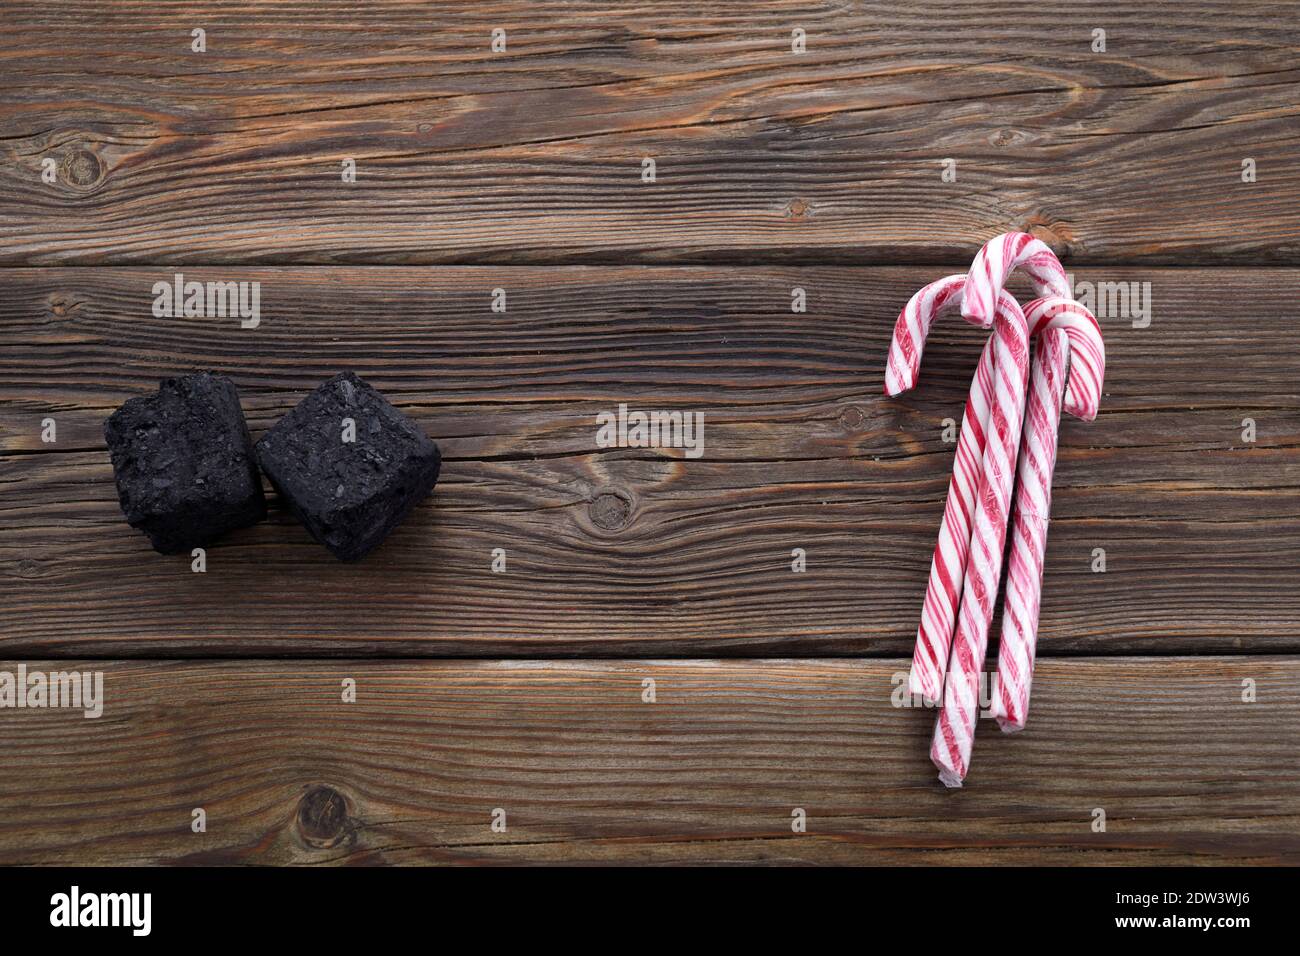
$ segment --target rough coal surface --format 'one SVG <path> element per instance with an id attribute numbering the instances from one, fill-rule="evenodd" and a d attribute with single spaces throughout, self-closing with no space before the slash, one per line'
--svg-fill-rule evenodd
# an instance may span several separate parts
<path id="1" fill-rule="evenodd" d="M 222 375 L 205 372 L 163 381 L 155 394 L 129 399 L 105 421 L 104 434 L 110 453 L 121 507 L 130 525 L 146 533 L 156 551 L 169 555 L 206 544 L 227 531 L 255 523 L 266 515 L 266 506 L 252 444 L 234 384 Z"/>
<path id="2" fill-rule="evenodd" d="M 343 372 L 321 385 L 283 418 L 255 446 L 261 468 L 311 535 L 343 561 L 356 560 L 378 546 L 409 511 L 433 489 L 438 477 L 441 459 L 439 449 L 408 416 L 392 406 L 379 392 L 352 372 Z M 355 441 L 345 442 L 345 418 L 355 422 Z"/>

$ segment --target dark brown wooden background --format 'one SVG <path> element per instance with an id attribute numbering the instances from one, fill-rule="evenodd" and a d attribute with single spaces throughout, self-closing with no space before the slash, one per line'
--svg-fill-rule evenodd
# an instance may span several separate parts
<path id="1" fill-rule="evenodd" d="M 0 642 L 4 665 L 105 670 L 106 714 L 0 710 L 0 862 L 1172 862 L 1300 861 L 1300 81 L 1300 11 L 1291 3 L 1070 4 L 769 2 L 713 11 L 675 1 L 624 8 L 572 3 L 368 4 L 44 4 L 6 9 L 0 27 Z M 1101 416 L 1063 423 L 1031 725 L 1015 739 L 982 725 L 967 788 L 946 793 L 927 762 L 931 714 L 890 704 L 906 666 L 953 454 L 941 424 L 959 413 L 982 336 L 956 322 L 935 329 L 919 390 L 895 401 L 880 396 L 885 347 L 898 309 L 922 282 L 963 268 L 983 240 L 1014 228 L 1048 241 L 1080 280 L 1150 282 L 1151 325 L 1104 316 L 1109 362 Z M 282 511 L 210 548 L 206 575 L 155 553 L 120 517 L 100 425 L 121 401 L 199 366 L 236 380 L 255 436 L 333 371 L 354 368 L 420 422 L 445 452 L 438 491 L 363 564 L 339 565 Z M 705 454 L 596 448 L 594 417 L 618 404 L 705 412 Z M 262 283 L 262 324 L 152 317 L 152 284 L 175 274 Z M 790 312 L 791 288 L 807 290 L 807 313 Z M 490 311 L 492 289 L 507 289 L 508 312 Z M 807 572 L 790 572 L 791 549 L 806 549 Z M 193 28 L 206 29 L 207 53 L 189 51 Z M 209 831 L 190 832 L 191 809 L 202 806 Z M 808 32 L 807 53 L 790 52 L 793 28 Z M 939 181 L 944 158 L 957 160 L 958 182 Z M 40 441 L 45 417 L 58 421 L 57 444 Z M 489 50 L 494 27 L 507 29 L 507 52 Z M 641 182 L 642 157 L 656 159 L 657 182 Z M 792 809 L 807 811 L 808 833 L 791 832 Z M 357 160 L 357 183 L 340 181 L 343 159 Z M 507 833 L 488 829 L 496 807 L 507 811 Z"/>

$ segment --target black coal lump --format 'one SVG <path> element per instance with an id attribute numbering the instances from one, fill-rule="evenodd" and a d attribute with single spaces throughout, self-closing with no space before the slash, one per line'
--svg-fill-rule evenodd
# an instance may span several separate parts
<path id="1" fill-rule="evenodd" d="M 104 434 L 111 457 L 120 504 L 129 524 L 147 534 L 155 550 L 168 555 L 206 544 L 226 531 L 256 523 L 266 515 L 266 505 L 251 441 L 234 384 L 224 376 L 205 372 L 162 381 L 157 393 L 128 400 L 105 421 Z"/>
<path id="2" fill-rule="evenodd" d="M 379 392 L 352 372 L 344 372 L 322 384 L 269 430 L 255 446 L 260 466 L 291 510 L 314 538 L 341 560 L 354 561 L 378 546 L 409 511 L 435 487 L 442 459 L 438 448 L 409 417 L 391 405 Z"/>

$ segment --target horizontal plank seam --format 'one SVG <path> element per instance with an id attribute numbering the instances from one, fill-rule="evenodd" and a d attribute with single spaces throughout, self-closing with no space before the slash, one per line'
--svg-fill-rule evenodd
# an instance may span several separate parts
<path id="1" fill-rule="evenodd" d="M 138 271 L 145 272 L 167 269 L 313 270 L 340 271 L 363 269 L 424 270 L 478 268 L 530 270 L 582 268 L 657 270 L 666 271 L 724 266 L 736 269 L 820 268 L 853 269 L 932 269 L 947 273 L 962 272 L 969 268 L 969 262 L 867 256 L 858 261 L 844 258 L 832 247 L 801 257 L 749 253 L 742 256 L 709 256 L 685 259 L 641 258 L 649 253 L 610 257 L 564 256 L 548 261 L 440 260 L 435 262 L 397 263 L 378 257 L 373 261 L 349 260 L 336 262 L 231 260 L 177 261 L 149 263 L 80 262 L 76 261 L 40 263 L 0 261 L 0 276 L 8 272 L 50 272 L 62 270 Z M 1177 262 L 1124 259 L 1062 259 L 1063 266 L 1090 270 L 1110 268 L 1191 271 L 1269 271 L 1300 270 L 1300 254 L 1262 262 L 1234 262 L 1215 257 L 1202 260 L 1183 254 Z"/>
<path id="2" fill-rule="evenodd" d="M 292 667 L 310 665 L 381 664 L 385 665 L 438 663 L 473 664 L 495 663 L 506 665 L 539 664 L 625 667 L 630 664 L 720 664 L 762 667 L 784 663 L 849 662 L 859 661 L 877 663 L 897 661 L 900 667 L 907 667 L 911 659 L 895 651 L 887 653 L 841 653 L 790 655 L 779 657 L 752 657 L 715 654 L 706 657 L 657 653 L 652 656 L 611 656 L 607 650 L 599 656 L 557 656 L 554 652 L 541 656 L 493 656 L 471 655 L 385 656 L 381 654 L 359 655 L 297 657 L 280 654 L 254 654 L 189 656 L 175 653 L 164 656 L 148 656 L 44 653 L 37 655 L 6 656 L 0 646 L 0 664 L 66 661 L 132 664 L 171 664 L 184 665 L 209 663 L 276 662 Z M 1165 654 L 1146 650 L 1135 655 L 1118 652 L 1091 653 L 1086 650 L 1047 652 L 1040 647 L 1035 660 L 1083 659 L 1092 662 L 1122 660 L 1130 663 L 1159 662 L 1167 665 L 1181 660 L 1203 662 L 1216 659 L 1233 662 L 1245 658 L 1260 658 L 1300 663 L 1300 652 L 1266 648 L 1233 650 L 1214 649 L 1200 653 L 1183 649 Z M 997 659 L 989 658 L 985 669 L 995 669 Z"/>

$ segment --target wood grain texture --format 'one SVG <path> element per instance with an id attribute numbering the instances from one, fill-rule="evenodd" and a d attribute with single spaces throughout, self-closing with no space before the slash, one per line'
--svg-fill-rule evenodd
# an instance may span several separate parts
<path id="1" fill-rule="evenodd" d="M 1167 4 L 920 2 L 896 5 L 768 1 L 730 10 L 674 1 L 626 6 L 560 2 L 441 4 L 314 2 L 201 6 L 122 2 L 96 6 L 53 0 L 6 10 L 0 61 L 0 264 L 599 262 L 899 262 L 967 260 L 984 240 L 1007 229 L 1032 230 L 1074 263 L 1300 263 L 1299 6 L 1222 0 Z M 207 53 L 190 52 L 192 29 L 207 30 Z M 939 181 L 944 158 L 958 161 L 957 182 Z M 640 182 L 642 158 L 658 163 L 654 185 Z M 340 181 L 345 157 L 359 164 L 356 184 Z M 807 53 L 791 52 L 792 29 L 807 31 Z M 490 34 L 507 29 L 507 52 L 491 53 Z M 1256 161 L 1258 181 L 1240 181 L 1245 158 Z M 1096 28 L 1107 30 L 1106 52 L 1091 51 Z M 55 160 L 56 183 L 41 180 L 45 159 Z"/>
<path id="2" fill-rule="evenodd" d="M 951 793 L 938 783 L 926 755 L 933 713 L 892 706 L 893 683 L 907 661 L 349 662 L 52 662 L 48 668 L 102 667 L 107 706 L 98 720 L 69 711 L 0 710 L 5 770 L 0 776 L 0 863 L 354 864 L 599 862 L 1254 864 L 1300 862 L 1300 661 L 1267 657 L 1049 660 L 1039 670 L 1030 727 L 1012 738 L 983 721 L 967 786 Z M 343 678 L 357 679 L 357 702 L 339 703 Z M 807 833 L 791 832 L 792 809 L 807 811 Z M 206 810 L 207 833 L 191 833 L 191 811 Z M 1242 681 L 1255 680 L 1258 700 L 1242 703 Z M 506 813 L 506 833 L 489 829 L 495 808 Z M 655 680 L 656 703 L 641 702 L 644 679 Z M 1093 832 L 1094 808 L 1105 810 L 1106 831 Z"/>
<path id="3" fill-rule="evenodd" d="M 106 713 L 0 709 L 0 864 L 829 863 L 1300 864 L 1300 354 L 1293 342 L 1300 278 L 1300 5 L 1257 0 L 1143 4 L 757 2 L 738 9 L 661 0 L 629 6 L 553 1 L 437 4 L 325 0 L 207 5 L 50 2 L 5 8 L 0 33 L 0 652 L 45 670 L 103 669 Z M 879 394 L 892 319 L 916 286 L 964 267 L 982 241 L 1011 228 L 1045 239 L 1082 281 L 1151 282 L 1151 325 L 1103 316 L 1110 364 L 1099 420 L 1063 423 L 1030 729 L 1011 739 L 982 721 L 967 788 L 946 792 L 926 757 L 933 713 L 890 700 L 905 672 L 952 460 L 943 419 L 958 418 L 984 335 L 953 320 L 933 335 L 919 391 L 893 401 Z M 446 465 L 435 495 L 361 565 L 339 565 L 283 511 L 208 548 L 207 574 L 153 553 L 120 516 L 100 426 L 114 406 L 192 368 L 217 368 L 237 381 L 255 437 L 329 374 L 355 368 L 440 441 Z M 182 267 L 189 278 L 261 282 L 263 323 L 151 317 L 152 285 Z M 706 451 L 596 448 L 596 414 L 618 406 L 704 412 Z M 791 288 L 807 290 L 808 313 L 791 313 Z M 490 573 L 492 549 L 507 549 L 507 573 Z M 339 702 L 344 678 L 359 681 L 356 703 Z M 508 313 L 489 311 L 494 288 L 507 290 Z M 807 572 L 790 572 L 791 549 L 807 550 Z M 790 831 L 793 808 L 808 812 L 808 833 Z M 207 833 L 190 832 L 193 808 L 206 809 Z M 193 28 L 207 31 L 207 53 L 190 52 Z M 792 29 L 807 31 L 807 53 L 791 52 Z M 496 27 L 509 31 L 504 54 L 488 47 Z M 340 181 L 342 160 L 357 161 L 357 183 Z"/>
<path id="4" fill-rule="evenodd" d="M 186 270 L 188 278 L 261 281 L 262 325 L 243 331 L 234 319 L 152 319 L 152 285 L 170 270 L 121 268 L 11 269 L 0 274 L 0 576 L 0 647 L 9 655 L 173 656 L 354 655 L 568 656 L 895 655 L 910 651 L 953 456 L 941 436 L 944 418 L 958 418 L 984 334 L 955 320 L 936 327 L 918 391 L 894 401 L 881 396 L 883 359 L 895 313 L 916 286 L 952 268 L 343 267 L 333 268 Z M 1151 326 L 1104 317 L 1109 360 L 1101 415 L 1095 423 L 1063 422 L 1040 632 L 1042 654 L 1300 651 L 1300 354 L 1291 346 L 1300 270 L 1081 269 L 1077 281 L 1150 281 Z M 237 381 L 255 437 L 329 374 L 350 367 L 374 383 L 440 443 L 446 460 L 438 489 L 377 552 L 358 565 L 340 565 L 283 511 L 210 547 L 207 574 L 191 574 L 189 557 L 161 558 L 121 518 L 100 426 L 120 402 L 192 367 L 216 367 Z M 598 449 L 594 416 L 619 405 L 704 412 L 704 457 L 689 461 L 680 449 Z M 791 287 L 807 290 L 808 314 L 791 314 Z M 491 289 L 506 288 L 508 313 L 490 312 Z M 492 549 L 507 549 L 507 573 L 490 573 Z M 791 549 L 806 549 L 808 572 L 791 573 Z M 58 443 L 41 443 L 41 421 L 58 421 Z M 1107 573 L 1091 572 L 1094 548 L 1106 549 Z M 1257 441 L 1242 442 L 1244 419 L 1255 421 Z"/>

